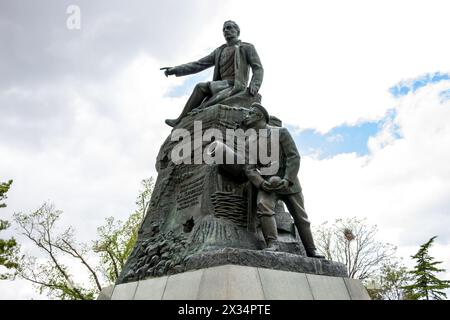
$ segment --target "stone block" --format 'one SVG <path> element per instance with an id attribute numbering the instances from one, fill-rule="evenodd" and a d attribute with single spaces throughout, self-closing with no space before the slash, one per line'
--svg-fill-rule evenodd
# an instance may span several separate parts
<path id="1" fill-rule="evenodd" d="M 122 284 L 105 288 L 97 299 L 126 300 L 227 300 L 367 300 L 371 300 L 360 280 L 341 277 L 337 277 L 253 267 L 227 264 L 225 265 L 190 271 L 173 275 Z"/>
<path id="2" fill-rule="evenodd" d="M 128 283 L 122 284 L 114 286 L 114 290 L 113 293 L 111 297 L 111 300 L 130 300 L 134 299 L 135 292 L 138 284 L 138 282 L 132 282 Z"/>
<path id="3" fill-rule="evenodd" d="M 165 300 L 193 300 L 197 299 L 199 288 L 204 270 L 196 270 L 168 276 L 166 288 L 163 295 L 162 299 Z"/>
<path id="4" fill-rule="evenodd" d="M 139 281 L 134 298 L 134 300 L 161 300 L 163 296 L 164 292 L 166 288 L 168 277 L 164 276 L 165 277 L 153 278 Z"/>
<path id="5" fill-rule="evenodd" d="M 352 300 L 371 300 L 371 299 L 366 289 L 363 285 L 361 281 L 356 279 L 344 278 L 344 281 L 347 287 L 349 293 Z"/>
<path id="6" fill-rule="evenodd" d="M 102 289 L 98 297 L 97 296 L 97 300 L 110 300 L 113 293 L 114 287 L 114 285 L 113 285 L 106 287 Z"/>
<path id="7" fill-rule="evenodd" d="M 350 300 L 350 296 L 349 294 L 343 278 L 339 277 L 319 276 L 320 275 L 307 274 L 306 276 L 311 289 L 314 300 Z"/>
<path id="8" fill-rule="evenodd" d="M 225 265 L 206 269 L 205 268 L 200 287 L 198 299 L 201 300 L 256 300 L 265 299 L 257 268 L 232 265 Z"/>
<path id="9" fill-rule="evenodd" d="M 313 296 L 306 275 L 307 274 L 292 272 L 259 268 L 258 270 L 264 293 L 266 299 L 271 300 L 313 300 Z"/>

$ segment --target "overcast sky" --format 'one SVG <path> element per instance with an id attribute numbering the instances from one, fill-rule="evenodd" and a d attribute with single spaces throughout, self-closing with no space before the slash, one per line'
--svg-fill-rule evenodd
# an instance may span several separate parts
<path id="1" fill-rule="evenodd" d="M 406 261 L 431 236 L 438 235 L 433 253 L 450 272 L 450 106 L 450 25 L 448 1 L 247 1 L 128 1 L 2 0 L 0 4 L 0 181 L 14 180 L 5 209 L 0 210 L 2 219 L 10 219 L 14 212 L 35 210 L 47 199 L 64 211 L 63 224 L 75 226 L 80 241 L 94 240 L 98 226 L 110 215 L 123 220 L 133 211 L 141 179 L 156 175 L 155 159 L 161 144 L 171 131 L 163 120 L 177 116 L 196 82 L 210 79 L 211 71 L 184 78 L 164 77 L 159 68 L 188 62 L 202 57 L 223 43 L 222 23 L 231 18 L 241 26 L 241 39 L 255 45 L 266 71 L 261 91 L 264 105 L 292 131 L 303 157 L 299 177 L 303 186 L 307 209 L 313 225 L 343 217 L 367 217 L 370 223 L 378 225 L 380 240 L 395 244 Z M 37 297 L 28 283 L 3 281 L 0 285 L 0 298 L 26 299 Z M 81 11 L 81 29 L 67 29 L 68 5 L 78 5 Z M 2 237 L 16 233 L 12 227 Z"/>

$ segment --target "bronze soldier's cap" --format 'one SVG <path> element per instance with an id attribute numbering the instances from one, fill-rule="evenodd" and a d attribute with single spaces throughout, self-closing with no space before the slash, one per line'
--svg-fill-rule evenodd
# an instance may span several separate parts
<path id="1" fill-rule="evenodd" d="M 254 107 L 259 109 L 263 114 L 265 118 L 267 123 L 269 122 L 270 118 L 269 114 L 265 108 L 259 103 L 257 102 L 253 102 L 255 103 L 252 103 L 251 107 Z"/>

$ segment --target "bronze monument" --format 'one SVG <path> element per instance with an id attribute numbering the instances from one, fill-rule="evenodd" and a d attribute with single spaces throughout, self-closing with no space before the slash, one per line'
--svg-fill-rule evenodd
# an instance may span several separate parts
<path id="1" fill-rule="evenodd" d="M 256 50 L 253 45 L 239 40 L 240 30 L 239 26 L 233 21 L 226 21 L 223 26 L 223 33 L 226 43 L 216 49 L 209 55 L 197 61 L 173 67 L 163 67 L 166 76 L 170 75 L 183 76 L 197 73 L 214 66 L 213 80 L 209 82 L 199 83 L 196 85 L 182 112 L 178 118 L 173 120 L 167 119 L 166 123 L 173 127 L 189 112 L 197 107 L 204 108 L 222 102 L 226 104 L 226 100 L 230 100 L 234 98 L 251 100 L 258 99 L 257 95 L 263 80 L 263 68 Z M 252 69 L 252 78 L 247 92 L 246 90 L 249 78 L 249 69 Z"/>
<path id="2" fill-rule="evenodd" d="M 234 21 L 225 21 L 222 32 L 227 42 L 209 55 L 197 61 L 174 67 L 163 67 L 165 75 L 181 76 L 195 73 L 214 66 L 213 81 L 197 84 L 178 119 L 165 121 L 174 128 L 162 145 L 156 160 L 157 178 L 150 205 L 139 231 L 137 242 L 117 282 L 123 283 L 227 264 L 231 264 L 334 276 L 347 276 L 344 265 L 326 260 L 316 251 L 311 233 L 309 220 L 304 208 L 302 191 L 297 176 L 300 164 L 300 156 L 289 132 L 283 127 L 280 119 L 270 115 L 262 105 L 259 91 L 263 78 L 263 68 L 254 46 L 238 40 L 240 29 Z M 270 157 L 264 157 L 263 149 L 271 150 Z M 249 83 L 250 68 L 253 75 Z M 267 173 L 270 168 L 275 172 Z"/>

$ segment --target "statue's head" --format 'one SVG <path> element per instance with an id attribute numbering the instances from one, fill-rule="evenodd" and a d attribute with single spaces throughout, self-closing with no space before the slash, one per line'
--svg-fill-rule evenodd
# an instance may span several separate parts
<path id="1" fill-rule="evenodd" d="M 223 34 L 225 38 L 227 41 L 232 40 L 239 37 L 240 33 L 240 29 L 236 22 L 235 22 L 231 20 L 227 20 L 229 21 L 225 21 L 223 27 Z"/>
<path id="2" fill-rule="evenodd" d="M 245 118 L 244 117 L 244 122 L 246 126 L 251 127 L 259 123 L 263 122 L 268 123 L 270 118 L 269 114 L 267 111 L 260 103 L 254 102 L 251 106 Z"/>

